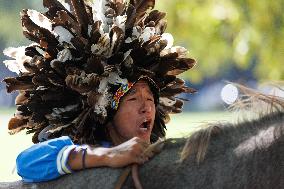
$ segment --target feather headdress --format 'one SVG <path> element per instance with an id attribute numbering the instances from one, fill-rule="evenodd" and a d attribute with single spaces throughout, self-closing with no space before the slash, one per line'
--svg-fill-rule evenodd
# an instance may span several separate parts
<path id="1" fill-rule="evenodd" d="M 4 50 L 4 54 L 16 60 L 3 61 L 10 70 L 18 73 L 18 77 L 12 77 L 4 79 L 6 83 L 8 92 L 20 91 L 16 99 L 17 110 L 14 116 L 10 121 L 8 127 L 12 134 L 27 128 L 28 133 L 35 133 L 32 142 L 36 142 L 65 134 L 69 135 L 74 141 L 84 142 L 96 140 L 92 133 L 98 126 L 89 125 L 87 121 L 90 117 L 99 125 L 105 124 L 109 116 L 112 97 L 118 87 L 130 81 L 135 81 L 142 75 L 151 78 L 161 90 L 157 110 L 166 119 L 170 113 L 180 113 L 184 101 L 175 97 L 181 93 L 193 93 L 194 89 L 187 87 L 182 79 L 176 76 L 193 67 L 196 60 L 187 57 L 187 50 L 179 46 L 172 46 L 172 38 L 170 34 L 164 32 L 166 28 L 165 13 L 154 10 L 155 0 L 95 0 L 94 2 L 81 0 L 67 0 L 61 3 L 56 0 L 43 0 L 43 4 L 48 10 L 44 14 L 34 10 L 23 10 L 21 15 L 23 34 L 34 43 L 26 47 L 8 48 Z"/>

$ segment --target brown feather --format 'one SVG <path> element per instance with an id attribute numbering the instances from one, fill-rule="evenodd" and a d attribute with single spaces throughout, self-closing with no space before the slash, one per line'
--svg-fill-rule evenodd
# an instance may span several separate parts
<path id="1" fill-rule="evenodd" d="M 111 1 L 114 3 L 111 5 L 111 8 L 115 10 L 117 16 L 118 15 L 122 15 L 125 10 L 125 6 L 126 7 L 123 1 L 124 0 L 115 0 Z"/>
<path id="2" fill-rule="evenodd" d="M 71 40 L 72 43 L 77 50 L 78 50 L 82 55 L 83 53 L 87 47 L 88 43 L 88 40 L 83 37 L 76 36 L 75 38 L 74 36 Z"/>
<path id="3" fill-rule="evenodd" d="M 92 56 L 86 61 L 88 62 L 84 65 L 85 67 L 84 69 L 87 74 L 90 73 L 96 73 L 100 75 L 104 72 L 104 66 L 102 64 L 102 60 L 100 56 Z"/>
<path id="4" fill-rule="evenodd" d="M 154 21 L 148 21 L 150 22 L 145 22 L 145 27 L 155 27 L 155 25 L 156 25 Z"/>
<path id="5" fill-rule="evenodd" d="M 20 105 L 24 104 L 28 102 L 28 96 L 25 91 L 20 91 L 15 100 L 15 105 Z"/>
<path id="6" fill-rule="evenodd" d="M 42 56 L 36 49 L 36 47 L 40 48 L 41 47 L 37 45 L 33 45 L 33 46 L 26 47 L 25 51 L 25 55 L 28 56 L 32 57 L 37 56 Z M 43 50 L 42 48 L 41 50 Z"/>
<path id="7" fill-rule="evenodd" d="M 14 130 L 20 128 L 21 128 L 21 130 L 25 128 L 25 126 L 28 121 L 28 119 L 21 119 L 14 117 L 10 119 L 8 125 L 8 129 L 10 130 Z"/>
<path id="8" fill-rule="evenodd" d="M 131 34 L 132 33 L 132 29 L 134 26 L 134 25 L 136 18 L 136 11 L 134 6 L 130 4 L 129 4 L 126 11 L 127 19 L 125 26 L 126 30 L 127 32 L 127 30 L 131 30 Z"/>
<path id="9" fill-rule="evenodd" d="M 112 48 L 112 52 L 110 53 L 115 54 L 116 54 L 120 48 L 120 47 L 122 44 L 124 37 L 124 33 L 120 27 L 116 26 L 112 28 L 109 34 L 111 43 L 110 46 Z"/>
<path id="10" fill-rule="evenodd" d="M 33 81 L 34 85 L 39 86 L 51 86 L 51 84 L 48 80 L 48 77 L 44 74 L 39 74 L 35 75 L 32 79 L 32 83 Z"/>
<path id="11" fill-rule="evenodd" d="M 171 69 L 169 69 L 169 71 L 165 74 L 170 75 L 178 75 L 189 69 L 191 69 L 196 63 L 197 62 L 193 59 L 189 58 L 179 58 L 181 59 L 177 59 L 177 62 L 174 67 L 173 65 Z"/>
<path id="12" fill-rule="evenodd" d="M 37 43 L 41 42 L 40 41 L 36 36 L 31 33 L 27 31 L 23 31 L 23 35 L 28 39 L 31 41 L 33 41 Z"/>
<path id="13" fill-rule="evenodd" d="M 165 40 L 160 40 L 160 36 L 155 36 L 157 37 L 154 37 L 144 44 L 148 43 L 147 44 L 145 47 L 146 51 L 147 49 L 147 55 L 152 54 L 157 55 L 155 54 L 160 54 L 160 53 L 167 45 L 167 41 Z"/>
<path id="14" fill-rule="evenodd" d="M 47 73 L 49 74 L 46 74 L 48 81 L 55 86 L 59 87 L 63 87 L 65 85 L 65 81 L 60 77 L 56 74 L 52 73 Z"/>
<path id="15" fill-rule="evenodd" d="M 57 7 L 61 9 L 62 10 L 68 11 L 65 9 L 65 8 L 59 1 L 55 0 L 43 0 L 43 6 L 49 9 L 53 7 Z"/>
<path id="16" fill-rule="evenodd" d="M 165 31 L 167 27 L 167 21 L 166 20 L 162 20 L 157 23 L 156 24 L 155 29 L 157 34 L 162 35 Z"/>
<path id="17" fill-rule="evenodd" d="M 72 32 L 77 34 L 77 35 L 81 36 L 81 31 L 82 29 L 79 23 L 75 21 L 77 20 L 71 17 L 69 13 L 61 9 L 61 11 L 57 11 L 56 16 L 52 21 L 54 22 L 53 26 L 64 26 L 70 28 Z"/>
<path id="18" fill-rule="evenodd" d="M 169 97 L 177 95 L 181 93 L 184 93 L 186 90 L 182 88 L 175 88 L 167 87 L 160 92 L 161 97 Z"/>
<path id="19" fill-rule="evenodd" d="M 80 93 L 86 93 L 90 91 L 96 86 L 100 83 L 101 78 L 98 75 L 94 74 L 87 74 L 83 73 L 79 75 L 68 75 L 65 80 L 67 86 L 76 91 Z"/>
<path id="20" fill-rule="evenodd" d="M 96 92 L 92 91 L 88 93 L 87 97 L 87 101 L 89 106 L 92 107 L 96 104 L 97 104 L 98 100 L 100 96 L 100 94 Z"/>
<path id="21" fill-rule="evenodd" d="M 101 21 L 96 21 L 92 26 L 91 34 L 89 35 L 91 35 L 90 39 L 90 43 L 95 44 L 96 44 L 101 36 L 100 31 L 100 27 L 102 23 Z"/>
<path id="22" fill-rule="evenodd" d="M 34 88 L 34 86 L 32 82 L 31 81 L 31 77 L 29 76 L 26 77 L 24 76 L 20 77 L 16 77 L 16 78 L 9 77 L 4 79 L 3 81 L 6 82 L 6 88 L 8 93 L 11 93 L 12 91 L 19 90 L 30 90 Z"/>
<path id="23" fill-rule="evenodd" d="M 155 0 L 130 0 L 130 4 L 131 4 L 135 7 L 136 11 L 136 20 L 138 20 L 144 15 L 147 10 L 151 8 L 152 9 L 155 5 Z"/>
<path id="24" fill-rule="evenodd" d="M 64 77 L 65 77 L 66 74 L 65 71 L 64 63 L 56 60 L 54 62 L 53 60 L 50 64 L 51 68 L 53 68 L 56 72 L 58 74 Z"/>
<path id="25" fill-rule="evenodd" d="M 24 62 L 23 65 L 28 72 L 33 73 L 39 72 L 39 70 L 36 66 L 31 64 L 28 62 Z"/>
<path id="26" fill-rule="evenodd" d="M 148 23 L 152 21 L 156 24 L 154 25 L 155 27 L 157 23 L 163 19 L 166 15 L 166 13 L 161 12 L 157 10 L 152 10 L 146 18 L 145 21 L 145 23 Z"/>
<path id="27" fill-rule="evenodd" d="M 82 36 L 87 36 L 88 28 L 88 24 L 91 23 L 88 18 L 89 18 L 88 16 L 84 2 L 84 0 L 71 0 L 72 5 L 74 10 L 77 21 L 81 27 L 84 35 Z"/>
<path id="28" fill-rule="evenodd" d="M 23 31 L 29 33 L 29 36 L 31 36 L 31 40 L 33 40 L 38 43 L 40 43 L 40 40 L 47 39 L 48 39 L 48 45 L 53 46 L 59 45 L 58 44 L 58 42 L 54 35 L 48 30 L 44 28 L 42 28 L 36 25 L 29 17 L 27 13 L 28 9 L 24 9 L 21 13 L 22 26 L 26 29 Z"/>

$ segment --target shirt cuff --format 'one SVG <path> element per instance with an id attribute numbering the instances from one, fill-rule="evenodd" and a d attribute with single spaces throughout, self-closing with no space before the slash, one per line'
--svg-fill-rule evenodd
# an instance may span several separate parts
<path id="1" fill-rule="evenodd" d="M 66 174 L 71 173 L 73 172 L 71 168 L 69 166 L 67 162 L 68 162 L 68 158 L 70 153 L 77 145 L 68 145 L 70 146 L 66 146 L 60 150 L 57 156 L 57 169 L 59 173 L 59 174 L 63 175 Z"/>

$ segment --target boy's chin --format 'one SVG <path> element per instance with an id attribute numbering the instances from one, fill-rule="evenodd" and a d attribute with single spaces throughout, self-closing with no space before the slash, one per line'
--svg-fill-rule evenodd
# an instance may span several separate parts
<path id="1" fill-rule="evenodd" d="M 146 142 L 150 142 L 150 136 L 148 135 L 140 135 L 139 137 L 139 135 L 137 136 Z"/>

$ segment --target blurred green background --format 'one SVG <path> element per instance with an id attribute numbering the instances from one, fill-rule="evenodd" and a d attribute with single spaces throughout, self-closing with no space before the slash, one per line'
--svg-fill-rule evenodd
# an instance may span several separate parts
<path id="1" fill-rule="evenodd" d="M 218 75 L 225 75 L 232 68 L 243 70 L 252 69 L 253 75 L 259 80 L 280 80 L 284 78 L 284 66 L 282 66 L 284 59 L 284 0 L 278 0 L 269 1 L 265 0 L 179 0 L 157 0 L 156 7 L 159 11 L 167 12 L 168 27 L 167 32 L 172 33 L 175 39 L 175 45 L 181 45 L 189 48 L 190 56 L 198 59 L 198 65 L 191 71 L 184 74 L 185 78 L 194 83 L 200 83 L 206 78 Z M 0 0 L 0 48 L 1 52 L 8 46 L 17 46 L 29 43 L 22 37 L 20 18 L 19 12 L 24 8 L 43 10 L 41 0 Z M 2 53 L 0 59 L 4 59 Z"/>
<path id="2" fill-rule="evenodd" d="M 197 59 L 199 63 L 197 67 L 186 75 L 192 82 L 200 82 L 206 77 L 213 77 L 216 75 L 222 75 L 232 68 L 241 69 L 252 69 L 253 75 L 259 80 L 279 80 L 284 79 L 284 68 L 283 64 L 284 58 L 284 0 L 278 0 L 269 1 L 265 0 L 172 0 L 170 1 L 159 1 L 158 5 L 168 13 L 169 27 L 169 31 L 174 34 L 177 43 L 188 47 L 192 55 Z"/>
<path id="3" fill-rule="evenodd" d="M 169 126 L 168 137 L 180 137 L 193 131 L 195 127 L 206 120 L 230 120 L 232 115 L 222 112 L 227 105 L 222 100 L 220 96 L 222 88 L 227 84 L 223 81 L 232 81 L 244 84 L 256 88 L 260 82 L 284 80 L 284 74 L 284 0 L 278 0 L 269 1 L 264 0 L 156 0 L 156 9 L 167 13 L 168 27 L 167 31 L 173 35 L 175 40 L 174 44 L 186 47 L 189 51 L 189 56 L 195 58 L 198 63 L 193 69 L 181 75 L 191 87 L 195 88 L 200 92 L 192 96 L 186 96 L 192 101 L 185 104 L 185 110 L 190 112 L 174 116 Z M 6 94 L 5 85 L 1 81 L 0 86 L 0 141 L 4 148 L 1 153 L 0 176 L 0 181 L 7 181 L 19 178 L 11 174 L 17 153 L 32 144 L 29 137 L 23 132 L 14 136 L 7 135 L 7 120 L 12 116 L 15 109 L 14 104 L 16 93 Z M 24 8 L 34 9 L 44 11 L 41 0 L 0 0 L 0 52 L 9 46 L 17 47 L 31 43 L 23 37 L 20 18 L 20 11 Z M 0 64 L 0 79 L 10 76 L 15 76 L 15 74 L 7 70 L 4 64 Z M 0 53 L 0 62 L 8 58 Z M 271 89 L 263 89 L 271 93 Z"/>
<path id="4" fill-rule="evenodd" d="M 173 35 L 175 40 L 174 45 L 180 45 L 186 47 L 189 51 L 189 56 L 195 58 L 198 63 L 194 68 L 182 75 L 188 84 L 199 91 L 198 95 L 184 97 L 191 99 L 191 104 L 185 104 L 185 111 L 209 111 L 222 110 L 224 106 L 222 99 L 220 97 L 220 92 L 224 86 L 226 81 L 231 81 L 241 83 L 256 88 L 259 82 L 274 81 L 283 80 L 284 76 L 284 36 L 284 0 L 278 0 L 271 1 L 263 0 L 256 1 L 252 0 L 156 0 L 156 9 L 167 13 L 168 26 L 167 31 Z M 18 46 L 30 44 L 30 42 L 23 37 L 20 18 L 20 11 L 24 8 L 34 9 L 44 11 L 41 0 L 0 0 L 0 52 L 6 48 L 10 46 Z M 0 83 L 0 107 L 9 107 L 14 104 L 14 99 L 16 94 L 6 95 L 4 83 Z M 4 64 L 0 64 L 0 77 L 1 81 L 4 77 L 16 75 L 6 69 Z M 1 52 L 0 59 L 1 62 L 7 58 Z M 208 102 L 204 106 L 204 100 Z"/>

